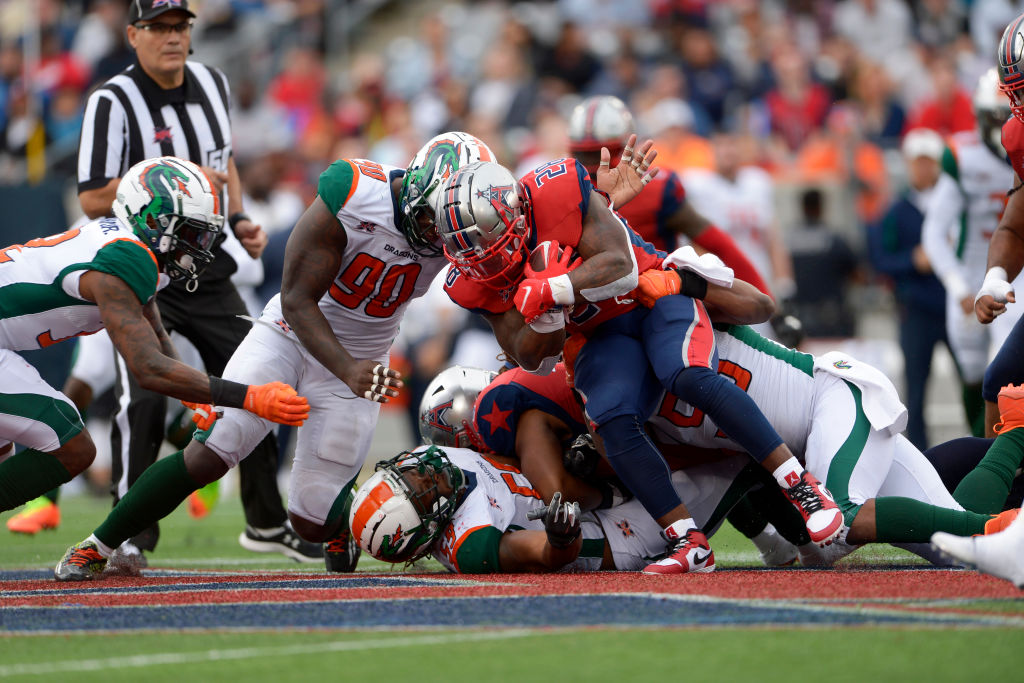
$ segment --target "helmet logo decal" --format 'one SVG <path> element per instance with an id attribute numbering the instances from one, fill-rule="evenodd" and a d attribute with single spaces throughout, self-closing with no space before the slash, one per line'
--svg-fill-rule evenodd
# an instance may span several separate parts
<path id="1" fill-rule="evenodd" d="M 493 185 L 481 190 L 476 190 L 477 197 L 488 200 L 506 226 L 511 227 L 515 220 L 515 211 L 505 200 L 506 196 L 514 191 L 514 187 L 510 185 L 496 186 Z"/>
<path id="2" fill-rule="evenodd" d="M 454 428 L 446 422 L 444 415 L 453 405 L 453 398 L 446 402 L 430 409 L 425 415 L 430 426 L 440 429 L 449 433 L 454 433 Z"/>
<path id="3" fill-rule="evenodd" d="M 164 206 L 169 197 L 157 190 L 158 183 L 162 183 L 169 191 L 176 189 L 191 197 L 191 193 L 187 188 L 186 183 L 189 179 L 185 173 L 165 163 L 157 163 L 148 167 L 140 174 L 139 178 L 144 188 L 153 199 L 144 207 L 140 208 L 138 215 L 144 224 L 150 215 L 154 217 L 162 214 L 174 212 L 175 206 Z"/>

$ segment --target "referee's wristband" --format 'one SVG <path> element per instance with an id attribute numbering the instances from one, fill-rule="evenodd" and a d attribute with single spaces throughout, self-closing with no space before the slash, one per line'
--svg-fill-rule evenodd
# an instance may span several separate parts
<path id="1" fill-rule="evenodd" d="M 234 230 L 237 223 L 244 220 L 251 221 L 251 219 L 246 213 L 242 212 L 235 212 L 228 217 L 228 223 L 230 228 Z"/>
<path id="2" fill-rule="evenodd" d="M 245 400 L 249 387 L 243 384 L 223 379 L 213 376 L 209 376 L 209 383 L 212 400 L 212 404 L 216 406 L 238 408 L 244 408 Z"/>

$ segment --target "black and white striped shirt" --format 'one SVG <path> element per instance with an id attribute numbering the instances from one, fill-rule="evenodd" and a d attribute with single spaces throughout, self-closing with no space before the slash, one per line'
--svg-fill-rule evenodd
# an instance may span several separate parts
<path id="1" fill-rule="evenodd" d="M 164 91 L 136 63 L 107 81 L 90 95 L 86 106 L 78 156 L 78 192 L 105 186 L 110 180 L 121 177 L 133 164 L 148 158 L 171 155 L 226 172 L 231 150 L 229 87 L 223 72 L 190 60 L 186 65 L 184 84 L 180 87 Z"/>

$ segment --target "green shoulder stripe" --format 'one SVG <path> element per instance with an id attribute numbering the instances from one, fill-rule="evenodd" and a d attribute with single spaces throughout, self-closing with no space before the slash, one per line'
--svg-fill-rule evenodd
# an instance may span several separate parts
<path id="1" fill-rule="evenodd" d="M 471 574 L 497 573 L 501 571 L 499 560 L 499 550 L 502 532 L 494 526 L 485 526 L 470 532 L 463 540 L 456 551 L 456 564 L 460 573 Z"/>
<path id="2" fill-rule="evenodd" d="M 944 149 L 941 161 L 941 166 L 942 170 L 951 176 L 958 183 L 960 182 L 957 158 L 952 148 L 947 145 Z"/>
<path id="3" fill-rule="evenodd" d="M 359 181 L 359 176 L 352 163 L 344 159 L 333 162 L 320 176 L 317 193 L 335 216 L 354 193 Z"/>
<path id="4" fill-rule="evenodd" d="M 77 264 L 65 271 L 82 269 L 97 270 L 117 277 L 129 285 L 143 306 L 155 295 L 158 281 L 158 269 L 152 252 L 139 242 L 128 239 L 119 239 L 106 244 L 99 250 L 91 263 Z"/>
<path id="5" fill-rule="evenodd" d="M 729 325 L 718 328 L 751 348 L 783 361 L 791 365 L 809 376 L 813 376 L 814 359 L 812 355 L 787 348 L 776 342 L 765 338 L 748 326 Z"/>

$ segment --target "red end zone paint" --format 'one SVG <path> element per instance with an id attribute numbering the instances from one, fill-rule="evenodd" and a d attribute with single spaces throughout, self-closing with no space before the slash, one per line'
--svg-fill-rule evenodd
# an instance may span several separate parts
<path id="1" fill-rule="evenodd" d="M 702 575 L 661 577 L 631 573 L 459 576 L 444 574 L 354 574 L 350 575 L 278 574 L 252 574 L 175 577 L 148 576 L 127 578 L 115 577 L 83 584 L 61 584 L 51 581 L 4 581 L 0 607 L 72 605 L 84 606 L 226 604 L 257 602 L 290 602 L 461 597 L 628 594 L 701 595 L 740 600 L 807 600 L 832 604 L 881 600 L 1002 599 L 1022 597 L 1022 593 L 1006 582 L 967 571 L 772 570 L 734 570 Z M 268 588 L 249 585 L 264 582 L 287 584 Z M 368 579 L 384 585 L 366 586 Z"/>

